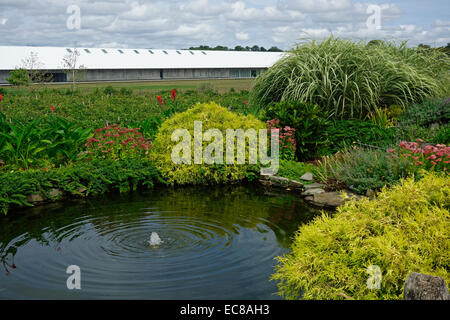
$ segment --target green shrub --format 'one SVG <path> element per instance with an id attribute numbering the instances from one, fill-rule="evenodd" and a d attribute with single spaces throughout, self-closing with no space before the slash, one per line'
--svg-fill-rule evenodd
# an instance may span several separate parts
<path id="1" fill-rule="evenodd" d="M 129 88 L 122 87 L 120 90 L 120 93 L 123 95 L 131 96 L 133 94 L 133 90 Z"/>
<path id="2" fill-rule="evenodd" d="M 327 143 L 322 145 L 319 152 L 320 155 L 331 155 L 346 147 L 353 145 L 355 143 L 381 147 L 388 147 L 396 143 L 397 132 L 395 128 L 384 128 L 370 121 L 356 120 L 337 120 L 330 122 L 329 126 L 325 129 L 323 135 Z"/>
<path id="3" fill-rule="evenodd" d="M 401 178 L 407 178 L 412 171 L 409 160 L 386 152 L 387 151 L 372 149 L 367 150 L 358 148 L 352 148 L 338 152 L 334 156 L 322 158 L 319 162 L 319 167 L 316 174 L 322 182 L 328 183 L 328 180 L 341 182 L 356 192 L 364 195 L 368 189 L 378 190 L 385 186 L 390 186 L 399 182 Z"/>
<path id="4" fill-rule="evenodd" d="M 283 102 L 271 104 L 261 113 L 264 120 L 270 120 L 275 119 L 279 120 L 279 126 L 284 127 L 288 126 L 295 129 L 296 149 L 296 158 L 299 160 L 307 160 L 312 158 L 317 155 L 317 151 L 320 146 L 325 143 L 323 132 L 328 125 L 327 114 L 319 106 L 307 103 L 288 101 L 283 101 Z"/>
<path id="5" fill-rule="evenodd" d="M 114 94 L 118 91 L 115 88 L 110 85 L 109 85 L 105 87 L 103 91 L 105 93 L 103 94 L 110 95 Z"/>
<path id="6" fill-rule="evenodd" d="M 417 183 L 411 178 L 390 189 L 384 189 L 375 200 L 364 199 L 359 202 L 353 200 L 338 209 L 337 213 L 331 216 L 324 214 L 309 224 L 301 226 L 295 237 L 291 253 L 278 259 L 279 263 L 272 278 L 278 280 L 279 294 L 288 299 L 298 299 L 301 295 L 302 299 L 403 299 L 404 282 L 412 271 L 442 277 L 450 284 L 450 221 L 450 187 L 449 178 L 429 174 Z M 366 269 L 370 266 L 378 266 L 382 271 L 381 290 L 369 289 L 366 284 L 369 277 Z"/>
<path id="7" fill-rule="evenodd" d="M 450 121 L 450 98 L 445 99 L 427 100 L 420 104 L 414 104 L 408 107 L 406 111 L 399 117 L 399 122 L 400 126 L 405 126 L 416 125 L 422 127 L 428 128 L 432 125 L 438 125 L 448 124 Z"/>
<path id="8" fill-rule="evenodd" d="M 411 103 L 420 103 L 426 98 L 444 95 L 448 86 L 450 58 L 440 51 L 425 51 L 407 46 L 405 42 L 400 45 L 388 42 L 378 45 L 367 46 L 364 42 L 355 43 L 347 40 L 330 38 L 321 42 L 312 41 L 294 48 L 283 58 L 256 79 L 251 101 L 251 105 L 263 108 L 272 103 L 288 100 L 308 102 L 318 105 L 329 111 L 331 115 L 341 118 L 363 118 L 378 107 L 388 107 L 394 104 L 405 108 Z"/>
<path id="9" fill-rule="evenodd" d="M 18 69 L 10 71 L 10 76 L 7 80 L 9 84 L 16 86 L 28 86 L 31 82 L 31 80 L 27 70 L 23 69 Z"/>
<path id="10" fill-rule="evenodd" d="M 203 132 L 209 129 L 217 129 L 221 131 L 225 142 L 227 129 L 254 129 L 257 131 L 265 128 L 265 124 L 258 120 L 252 116 L 243 116 L 232 113 L 225 108 L 211 102 L 212 103 L 199 104 L 188 110 L 182 113 L 179 113 L 164 122 L 156 136 L 152 148 L 151 157 L 164 178 L 171 184 L 212 184 L 239 181 L 246 178 L 250 171 L 254 170 L 254 166 L 246 164 L 242 165 L 214 164 L 215 165 L 199 164 L 194 164 L 193 158 L 194 150 L 194 121 L 202 121 Z M 192 164 L 174 164 L 171 158 L 172 148 L 179 143 L 171 141 L 172 134 L 175 129 L 186 129 L 191 133 Z M 203 149 L 212 142 L 210 142 L 203 141 Z M 248 158 L 248 144 L 245 150 Z M 224 156 L 226 154 L 224 146 Z"/>
<path id="11" fill-rule="evenodd" d="M 150 161 L 135 159 L 132 161 L 120 161 L 106 160 L 76 163 L 72 166 L 50 169 L 4 172 L 0 172 L 0 210 L 6 214 L 9 208 L 14 205 L 30 205 L 26 200 L 27 195 L 41 193 L 48 199 L 52 199 L 51 194 L 52 189 L 58 189 L 62 192 L 58 197 L 67 196 L 81 196 L 93 194 L 100 194 L 113 191 L 125 192 L 152 186 L 157 182 L 163 182 L 155 168 Z M 84 190 L 83 194 L 80 189 Z"/>

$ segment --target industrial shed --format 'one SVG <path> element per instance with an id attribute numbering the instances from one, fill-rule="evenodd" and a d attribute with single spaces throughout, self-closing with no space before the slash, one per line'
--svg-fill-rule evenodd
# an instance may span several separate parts
<path id="1" fill-rule="evenodd" d="M 282 57 L 284 53 L 276 52 L 219 51 L 177 50 L 147 49 L 75 48 L 79 53 L 77 66 L 83 65 L 85 69 L 83 80 L 87 82 L 104 81 L 172 80 L 180 79 L 231 79 L 256 77 L 263 71 L 271 66 Z M 7 79 L 11 70 L 23 67 L 23 60 L 33 53 L 41 63 L 40 68 L 51 74 L 54 82 L 62 82 L 71 81 L 71 76 L 63 71 L 63 58 L 73 53 L 75 49 L 68 47 L 40 47 L 18 46 L 0 46 L 0 84 L 7 84 Z"/>

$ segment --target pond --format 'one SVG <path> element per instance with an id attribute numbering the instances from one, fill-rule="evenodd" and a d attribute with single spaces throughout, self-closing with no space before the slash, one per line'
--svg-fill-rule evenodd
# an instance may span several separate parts
<path id="1" fill-rule="evenodd" d="M 59 202 L 31 208 L 13 210 L 0 219 L 0 299 L 203 299 L 278 299 L 276 283 L 269 280 L 276 262 L 275 257 L 287 253 L 293 235 L 300 225 L 311 220 L 317 212 L 306 205 L 298 195 L 292 193 L 265 190 L 260 187 L 251 185 L 192 188 L 164 188 L 147 192 Z M 79 266 L 81 273 L 81 290 L 68 290 L 66 283 L 69 276 L 66 272 L 69 265 Z M 151 245 L 149 241 L 153 232 L 163 241 L 158 245 Z"/>

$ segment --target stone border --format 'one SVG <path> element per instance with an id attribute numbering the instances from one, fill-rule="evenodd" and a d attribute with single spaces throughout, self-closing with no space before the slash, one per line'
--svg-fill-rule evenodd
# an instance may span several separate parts
<path id="1" fill-rule="evenodd" d="M 326 185 L 318 183 L 313 183 L 305 185 L 301 182 L 274 175 L 260 175 L 259 181 L 263 186 L 268 187 L 282 188 L 299 192 L 309 204 L 318 207 L 332 209 L 336 209 L 337 207 L 354 198 L 359 199 L 364 197 L 356 194 L 349 190 L 345 190 L 342 192 L 332 191 L 334 192 L 326 192 L 324 189 Z M 306 173 L 300 178 L 306 181 L 313 181 L 313 175 L 310 173 Z M 342 194 L 347 193 L 346 197 Z"/>

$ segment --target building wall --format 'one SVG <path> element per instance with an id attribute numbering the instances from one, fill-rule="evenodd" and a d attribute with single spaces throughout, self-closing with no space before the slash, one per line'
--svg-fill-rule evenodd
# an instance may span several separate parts
<path id="1" fill-rule="evenodd" d="M 6 84 L 8 83 L 6 79 L 9 78 L 9 72 L 11 71 L 7 70 L 0 70 L 0 84 Z"/>
<path id="2" fill-rule="evenodd" d="M 250 78 L 258 76 L 264 69 L 244 69 L 162 69 L 94 69 L 85 70 L 83 79 L 80 81 L 129 81 L 152 80 L 160 80 L 162 75 L 164 80 L 189 79 L 204 79 L 227 78 L 233 79 L 236 78 Z M 0 84 L 7 84 L 6 80 L 9 76 L 9 71 L 0 70 Z M 67 76 L 67 81 L 72 81 L 72 77 L 69 73 Z"/>

